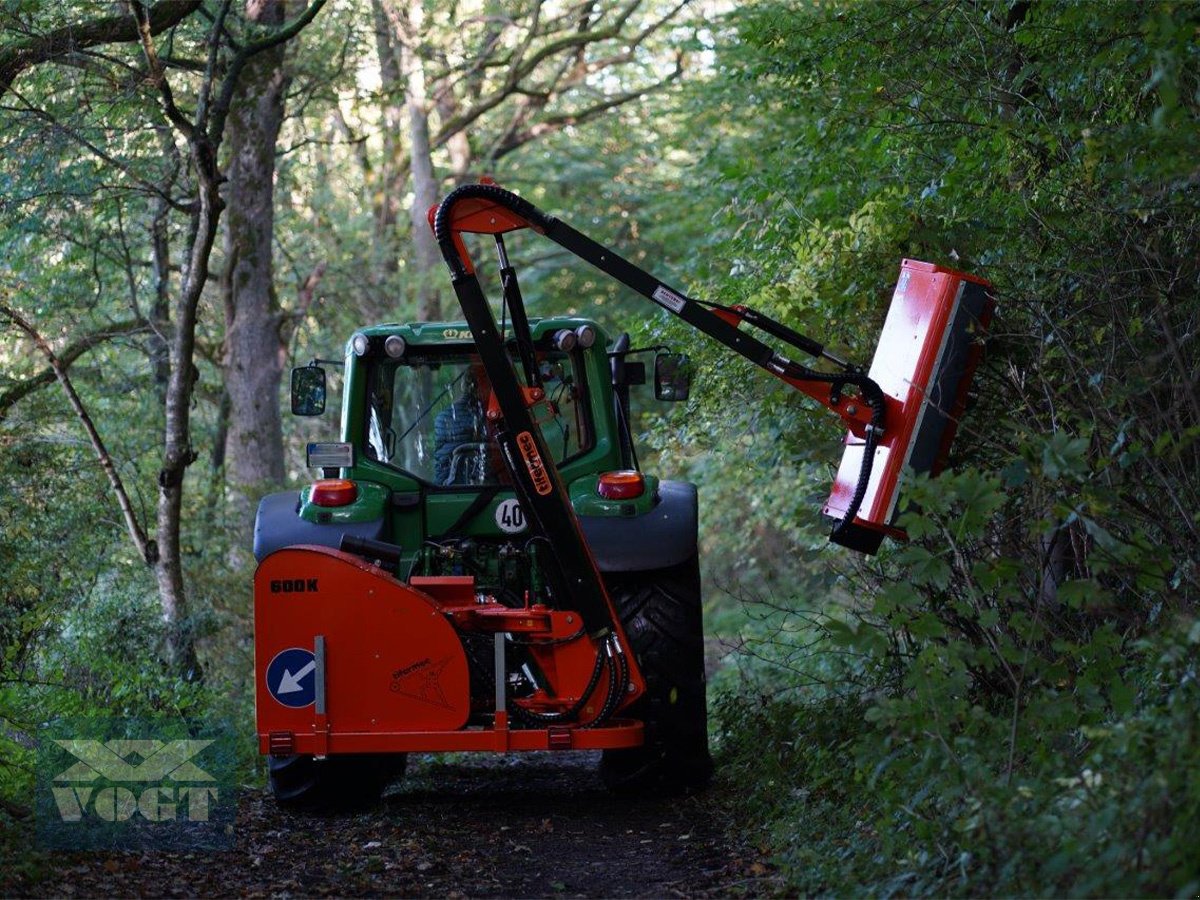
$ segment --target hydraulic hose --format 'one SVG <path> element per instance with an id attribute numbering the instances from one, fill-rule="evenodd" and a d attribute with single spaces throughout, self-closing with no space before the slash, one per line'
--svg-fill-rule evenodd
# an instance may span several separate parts
<path id="1" fill-rule="evenodd" d="M 587 686 L 578 699 L 569 709 L 555 713 L 541 713 L 525 709 L 515 704 L 511 707 L 515 717 L 529 724 L 547 725 L 566 724 L 576 719 L 597 687 L 605 665 L 607 641 L 604 642 L 597 653 L 595 665 Z M 610 672 L 610 683 L 614 677 Z"/>
<path id="2" fill-rule="evenodd" d="M 865 497 L 872 473 L 874 455 L 878 440 L 877 431 L 873 423 L 867 430 L 863 451 L 864 455 L 857 484 L 850 504 L 843 518 L 833 529 L 830 536 L 834 542 L 840 542 L 846 535 L 851 527 Z"/>
<path id="3" fill-rule="evenodd" d="M 589 728 L 597 727 L 605 723 L 616 710 L 622 699 L 628 691 L 630 680 L 630 672 L 619 644 L 615 636 L 608 640 L 607 649 L 610 656 L 610 666 L 609 689 L 604 706 L 597 718 L 585 726 Z M 619 668 L 621 675 L 616 674 Z"/>
<path id="4" fill-rule="evenodd" d="M 513 193 L 495 185 L 481 184 L 467 184 L 454 189 L 439 205 L 435 214 L 433 224 L 434 235 L 440 247 L 443 257 L 451 272 L 452 278 L 456 280 L 467 273 L 464 261 L 460 257 L 454 241 L 450 220 L 454 207 L 459 201 L 469 199 L 481 199 L 493 202 L 527 221 L 538 231 L 543 231 L 555 220 L 540 211 L 533 204 Z"/>
<path id="5" fill-rule="evenodd" d="M 389 564 L 393 570 L 397 569 L 402 559 L 403 548 L 398 545 L 372 539 L 356 537 L 352 535 L 344 534 L 339 545 L 339 550 L 357 555 L 370 561 Z"/>
<path id="6" fill-rule="evenodd" d="M 630 680 L 629 668 L 615 637 L 611 637 L 605 641 L 597 655 L 597 663 L 587 687 L 577 702 L 569 709 L 559 713 L 540 713 L 524 709 L 514 703 L 512 709 L 515 717 L 527 724 L 540 725 L 566 724 L 574 720 L 598 686 L 601 669 L 605 667 L 605 658 L 608 658 L 608 689 L 604 705 L 599 714 L 583 727 L 590 728 L 600 727 L 608 721 L 628 691 Z"/>
<path id="7" fill-rule="evenodd" d="M 617 694 L 618 676 L 618 664 L 613 653 L 610 639 L 605 642 L 601 652 L 608 657 L 608 689 L 604 705 L 598 715 L 584 727 L 592 728 L 603 725 L 615 707 L 614 698 Z"/>
<path id="8" fill-rule="evenodd" d="M 830 537 L 837 542 L 846 535 L 859 511 L 868 489 L 873 468 L 874 457 L 878 442 L 885 425 L 886 406 L 883 391 L 873 379 L 860 372 L 822 373 L 786 359 L 780 358 L 779 366 L 788 377 L 829 383 L 835 386 L 844 385 L 853 385 L 861 391 L 863 399 L 872 407 L 872 419 L 866 430 L 863 458 L 854 494 L 843 518 L 835 525 Z"/>

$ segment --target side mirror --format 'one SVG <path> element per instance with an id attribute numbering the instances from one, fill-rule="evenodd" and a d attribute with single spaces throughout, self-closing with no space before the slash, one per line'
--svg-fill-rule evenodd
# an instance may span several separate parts
<path id="1" fill-rule="evenodd" d="M 658 353 L 655 358 L 654 371 L 655 399 L 673 402 L 687 400 L 690 394 L 691 374 L 691 360 L 686 354 L 668 353 Z"/>
<path id="2" fill-rule="evenodd" d="M 318 416 L 324 412 L 326 403 L 326 374 L 324 369 L 318 366 L 293 367 L 291 375 L 291 410 L 294 415 L 305 416 Z"/>

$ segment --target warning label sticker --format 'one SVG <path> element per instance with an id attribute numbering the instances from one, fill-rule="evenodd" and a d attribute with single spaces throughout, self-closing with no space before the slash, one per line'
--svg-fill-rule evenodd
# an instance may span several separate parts
<path id="1" fill-rule="evenodd" d="M 664 285 L 659 285 L 652 294 L 652 298 L 661 305 L 677 313 L 681 311 L 687 302 L 685 298 L 676 293 Z"/>
<path id="2" fill-rule="evenodd" d="M 446 709 L 454 709 L 440 683 L 442 673 L 450 663 L 451 657 L 447 656 L 435 662 L 426 657 L 392 672 L 391 691 L 421 702 Z"/>

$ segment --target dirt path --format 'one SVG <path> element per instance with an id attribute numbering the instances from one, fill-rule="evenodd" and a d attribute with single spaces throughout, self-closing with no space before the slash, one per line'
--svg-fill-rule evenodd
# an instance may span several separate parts
<path id="1" fill-rule="evenodd" d="M 719 784 L 703 794 L 679 798 L 622 799 L 605 792 L 595 773 L 595 759 L 579 753 L 552 758 L 469 757 L 447 762 L 415 758 L 403 783 L 389 791 L 381 807 L 354 815 L 315 817 L 280 811 L 263 791 L 250 791 L 242 800 L 234 850 L 221 852 L 72 854 L 51 859 L 49 870 L 36 882 L 8 886 L 8 892 L 44 896 L 300 896 L 304 895 L 702 897 L 771 893 L 775 882 L 756 849 L 744 847 L 728 835 L 737 805 Z"/>

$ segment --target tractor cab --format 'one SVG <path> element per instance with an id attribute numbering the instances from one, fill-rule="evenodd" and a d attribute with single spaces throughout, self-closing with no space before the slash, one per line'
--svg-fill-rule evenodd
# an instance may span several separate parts
<path id="1" fill-rule="evenodd" d="M 505 473 L 487 413 L 494 395 L 478 354 L 460 347 L 415 348 L 403 357 L 375 359 L 367 363 L 365 399 L 360 426 L 365 457 L 409 474 L 430 485 L 442 487 L 478 487 L 501 483 Z M 545 394 L 541 422 L 556 465 L 592 448 L 595 439 L 586 401 L 584 363 L 580 355 L 553 349 L 539 354 L 538 363 Z"/>
<path id="2" fill-rule="evenodd" d="M 478 488 L 510 483 L 492 425 L 498 417 L 496 398 L 485 367 L 462 322 L 382 326 L 357 332 L 347 344 L 342 443 L 350 444 L 355 465 L 380 475 L 373 462 L 391 474 L 384 481 L 396 482 L 396 476 L 419 483 L 424 490 Z M 594 322 L 557 318 L 532 321 L 538 399 L 533 409 L 554 464 L 571 472 L 637 467 L 630 434 L 630 388 L 648 381 L 641 354 L 654 352 L 655 397 L 668 402 L 688 399 L 691 367 L 686 355 L 665 352 L 665 348 L 632 349 L 626 334 L 612 342 Z M 315 361 L 292 372 L 292 412 L 303 416 L 322 415 L 326 406 L 326 371 Z M 518 360 L 515 342 L 511 346 L 514 361 Z"/>

